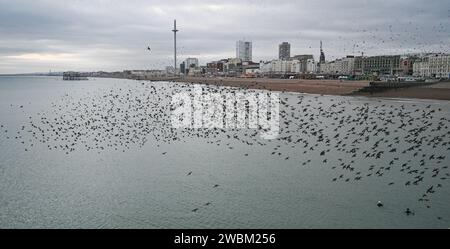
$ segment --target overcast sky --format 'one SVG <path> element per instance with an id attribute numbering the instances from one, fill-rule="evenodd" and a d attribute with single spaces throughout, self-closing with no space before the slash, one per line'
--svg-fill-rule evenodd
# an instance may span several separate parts
<path id="1" fill-rule="evenodd" d="M 157 1 L 131 0 L 124 1 L 106 0 L 48 0 L 44 1 L 0 0 L 0 73 L 45 72 L 49 71 L 80 70 L 89 71 L 104 70 L 108 71 L 130 69 L 160 69 L 173 64 L 173 19 L 177 19 L 179 61 L 188 57 L 198 57 L 202 65 L 211 60 L 235 57 L 235 42 L 240 39 L 253 41 L 253 62 L 278 58 L 278 44 L 284 41 L 291 42 L 291 54 L 313 54 L 317 60 L 319 53 L 319 44 L 322 39 L 327 60 L 332 60 L 350 54 L 360 55 L 362 51 L 367 55 L 417 53 L 422 52 L 441 52 L 450 53 L 450 0 L 343 0 L 249 1 L 241 0 L 175 1 L 171 0 Z M 151 52 L 146 50 L 147 45 L 151 47 Z"/>

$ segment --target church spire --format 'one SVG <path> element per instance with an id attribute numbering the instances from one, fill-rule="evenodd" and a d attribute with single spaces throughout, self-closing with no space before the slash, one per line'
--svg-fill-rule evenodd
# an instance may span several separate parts
<path id="1" fill-rule="evenodd" d="M 322 39 L 320 42 L 320 56 L 319 63 L 325 63 L 325 55 L 323 51 L 322 43 Z"/>

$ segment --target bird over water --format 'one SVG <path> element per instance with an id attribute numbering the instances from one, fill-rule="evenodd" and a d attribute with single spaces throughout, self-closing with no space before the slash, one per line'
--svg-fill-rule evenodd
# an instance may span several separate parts
<path id="1" fill-rule="evenodd" d="M 404 192 L 413 191 L 417 194 L 417 202 L 426 207 L 432 206 L 433 198 L 441 189 L 449 186 L 450 172 L 448 168 L 450 161 L 448 155 L 450 151 L 450 119 L 447 112 L 437 107 L 410 102 L 393 105 L 380 100 L 361 101 L 356 105 L 350 105 L 348 98 L 301 95 L 303 94 L 280 95 L 280 135 L 275 140 L 265 140 L 260 138 L 257 129 L 240 130 L 215 128 L 211 129 L 177 129 L 172 127 L 170 122 L 171 98 L 178 91 L 193 91 L 189 84 L 175 83 L 157 84 L 150 82 L 143 82 L 130 88 L 116 86 L 92 92 L 88 95 L 77 97 L 66 94 L 52 104 L 47 110 L 37 113 L 26 113 L 27 105 L 11 106 L 29 116 L 28 122 L 15 129 L 2 123 L 0 139 L 17 141 L 27 153 L 31 153 L 36 144 L 44 145 L 49 150 L 61 151 L 68 155 L 76 151 L 101 153 L 108 149 L 124 154 L 130 149 L 141 148 L 151 139 L 161 145 L 184 142 L 189 139 L 199 139 L 209 144 L 231 151 L 237 150 L 235 144 L 246 146 L 250 152 L 254 147 L 264 148 L 269 156 L 280 162 L 287 161 L 299 170 L 309 167 L 322 167 L 324 172 L 331 176 L 329 182 L 333 184 L 355 184 L 355 189 L 359 181 L 377 181 L 384 184 L 387 191 L 391 188 L 401 187 Z M 236 93 L 240 91 L 252 92 L 255 90 L 207 86 L 203 86 L 204 91 L 218 93 Z M 193 213 L 200 214 L 203 209 L 212 208 L 215 201 L 212 199 L 187 208 Z M 235 155 L 243 160 L 251 160 L 253 154 L 236 151 Z M 391 200 L 375 200 L 377 207 L 392 207 Z M 199 172 L 189 170 L 184 173 L 187 182 L 194 179 Z M 217 192 L 227 188 L 225 184 L 218 182 L 209 187 Z M 162 156 L 170 156 L 175 153 L 164 151 L 158 152 Z M 398 210 L 399 213 L 414 214 L 408 207 L 407 211 Z M 419 215 L 420 209 L 413 212 Z"/>

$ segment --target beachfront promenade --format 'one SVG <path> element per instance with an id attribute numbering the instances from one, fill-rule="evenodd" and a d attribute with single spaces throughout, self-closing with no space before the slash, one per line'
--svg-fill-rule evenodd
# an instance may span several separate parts
<path id="1" fill-rule="evenodd" d="M 246 89 L 261 89 L 275 91 L 295 92 L 312 94 L 333 95 L 369 96 L 376 97 L 403 98 L 433 99 L 442 100 L 450 100 L 450 81 L 427 84 L 395 83 L 397 87 L 377 87 L 381 82 L 374 82 L 377 84 L 371 84 L 371 81 L 365 80 L 354 81 L 350 80 L 326 79 L 289 79 L 267 78 L 249 78 L 227 77 L 176 77 L 170 76 L 148 77 L 125 77 L 121 74 L 116 75 L 108 75 L 102 76 L 108 78 L 125 78 L 138 80 L 159 81 L 165 81 L 185 83 L 214 85 L 234 87 L 238 87 Z"/>

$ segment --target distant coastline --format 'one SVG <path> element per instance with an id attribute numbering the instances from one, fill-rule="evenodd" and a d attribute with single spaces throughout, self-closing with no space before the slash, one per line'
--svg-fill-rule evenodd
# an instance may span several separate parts
<path id="1" fill-rule="evenodd" d="M 369 87 L 371 81 L 364 80 L 358 81 L 353 81 L 330 79 L 288 79 L 266 78 L 248 78 L 226 77 L 167 77 L 134 78 L 109 75 L 105 77 L 101 76 L 90 76 L 90 78 L 120 78 L 133 80 L 154 81 L 164 81 L 177 82 L 191 84 L 201 84 L 223 86 L 237 87 L 245 89 L 260 89 L 274 91 L 294 92 L 312 94 L 330 95 L 353 96 L 381 97 L 394 98 L 422 99 L 443 100 L 450 100 L 450 81 L 438 82 L 433 84 L 412 86 L 407 87 L 379 89 L 374 92 L 362 90 Z M 28 73 L 26 74 L 0 74 L 0 77 L 47 76 L 62 76 L 62 73 L 55 73 L 51 74 L 45 73 Z"/>
<path id="2" fill-rule="evenodd" d="M 0 74 L 0 77 L 12 77 L 29 76 L 61 76 L 63 75 L 62 71 L 61 73 L 29 73 L 10 74 Z"/>

